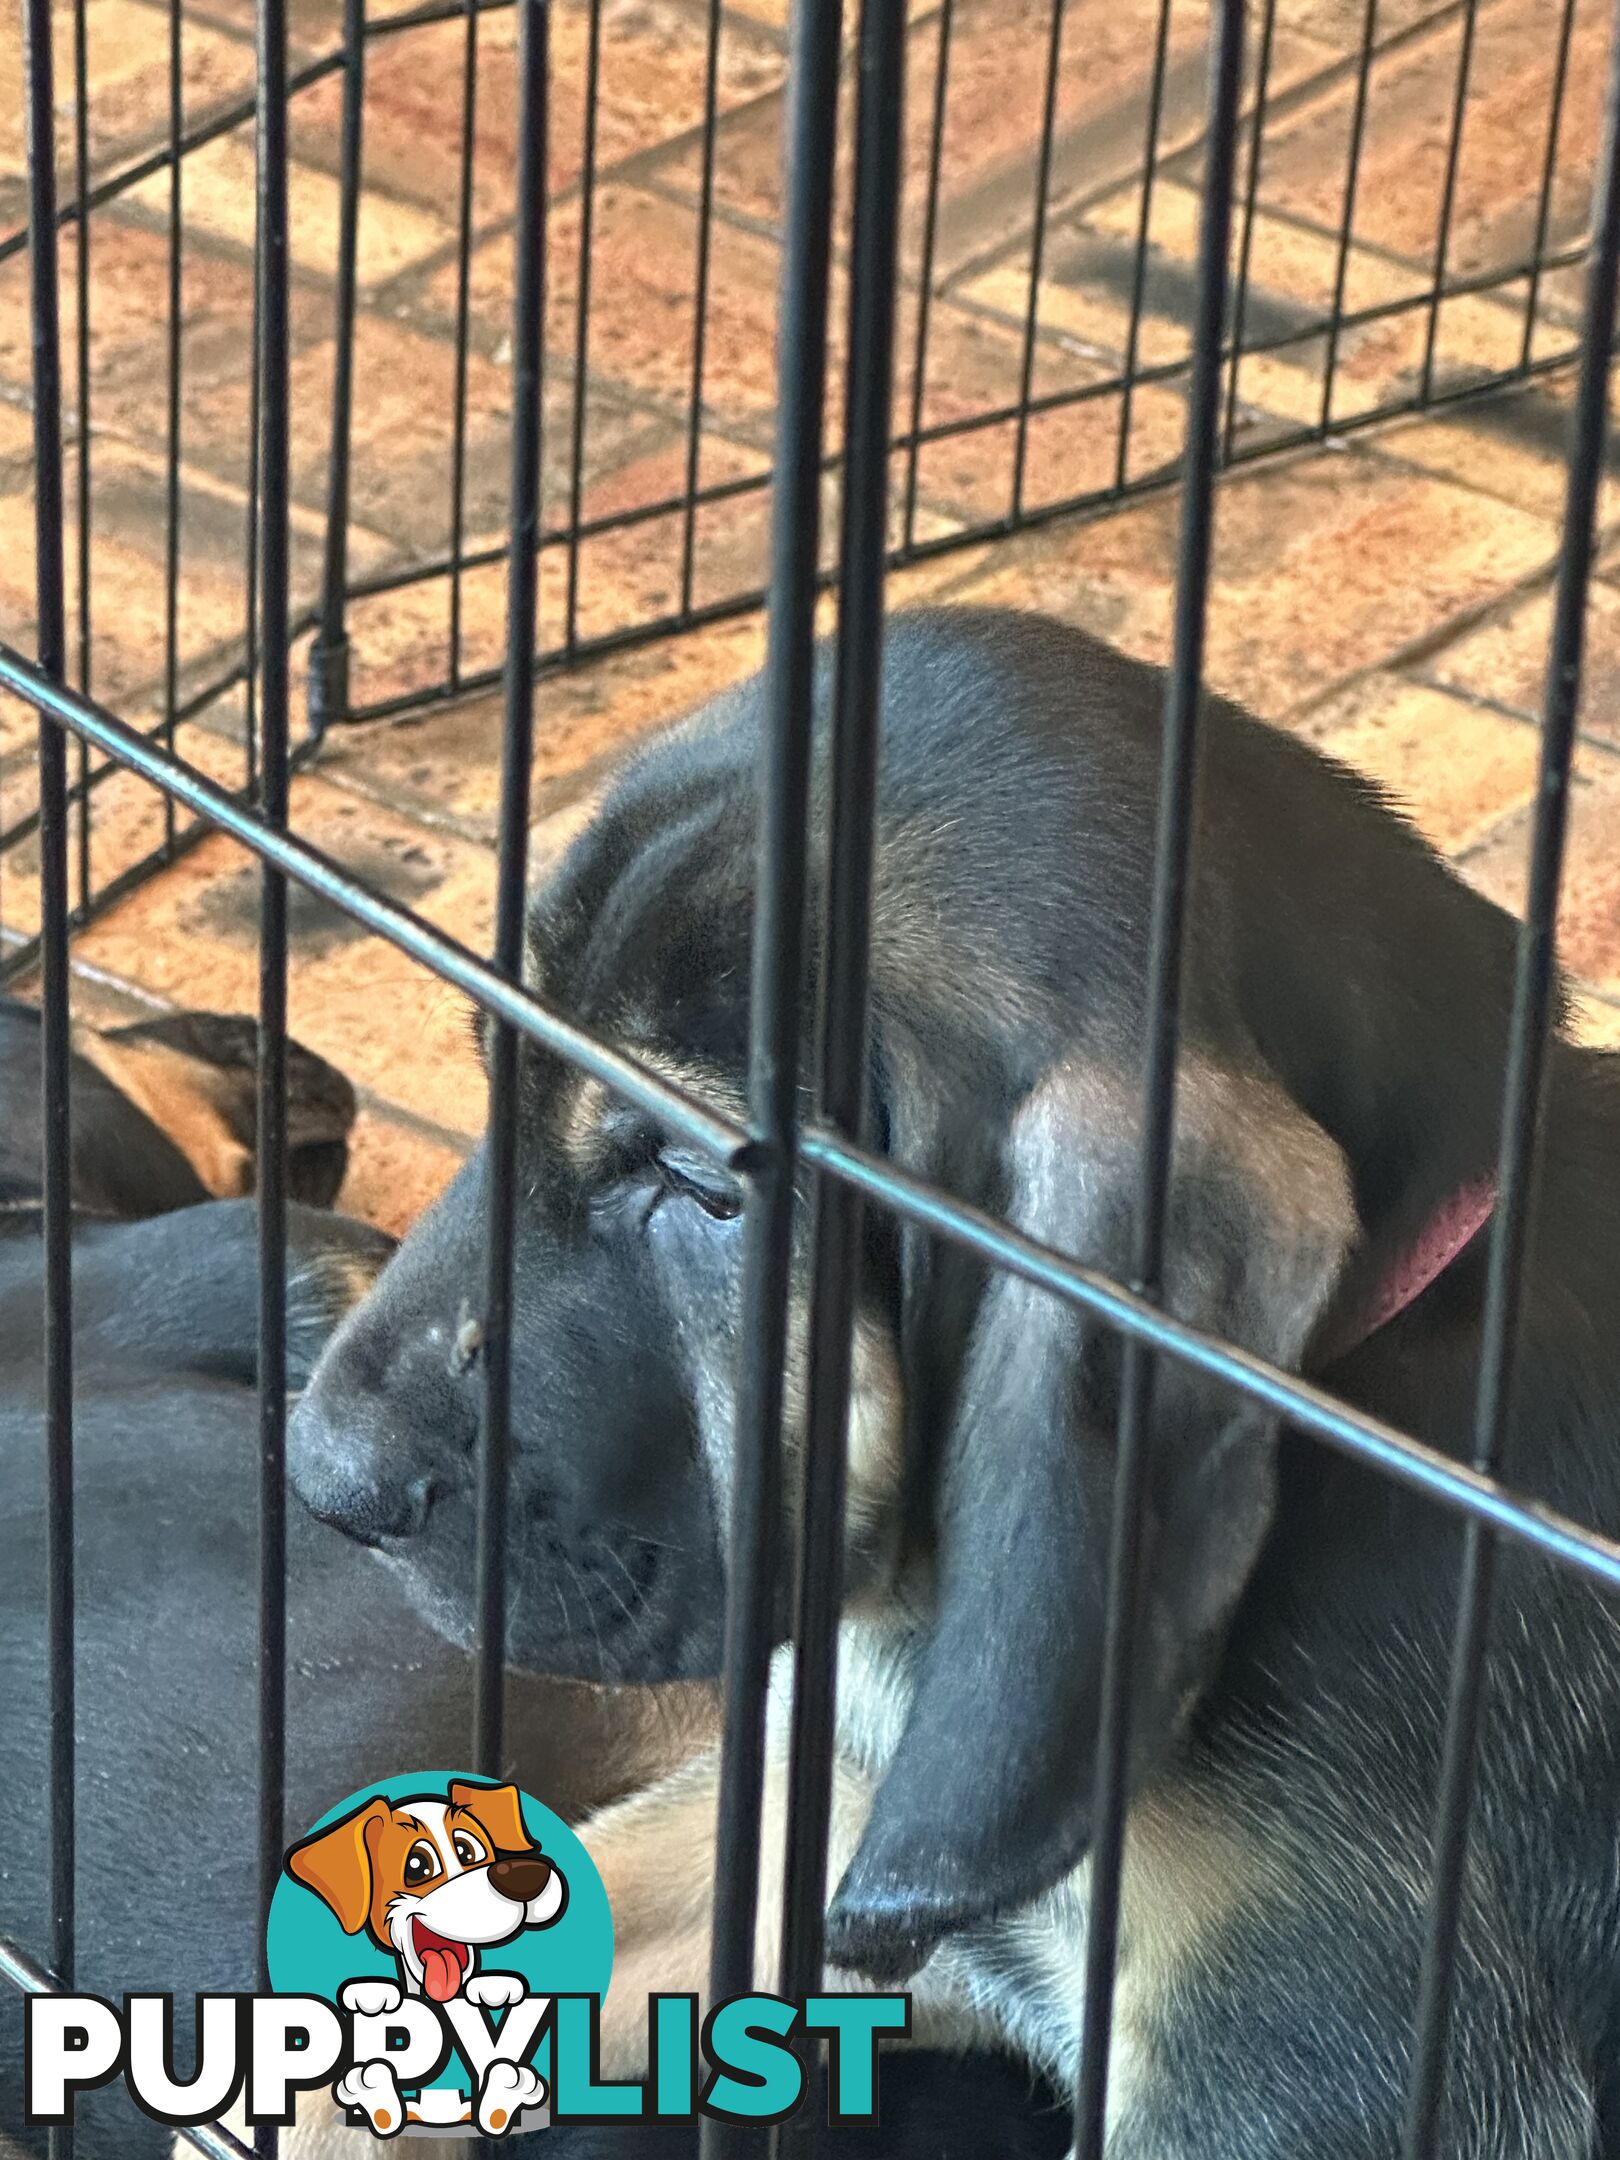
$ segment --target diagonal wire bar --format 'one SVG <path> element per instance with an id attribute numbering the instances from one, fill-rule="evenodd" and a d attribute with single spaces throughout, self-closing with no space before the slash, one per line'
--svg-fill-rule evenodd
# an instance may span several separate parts
<path id="1" fill-rule="evenodd" d="M 1532 358 L 1537 327 L 1540 293 L 1558 165 L 1558 153 L 1575 20 L 1576 0 L 1563 0 L 1563 12 L 1549 98 L 1547 132 L 1527 286 L 1520 366 L 1527 366 Z"/>
<path id="2" fill-rule="evenodd" d="M 708 0 L 693 312 L 693 329 L 684 482 L 680 593 L 680 613 L 690 614 L 694 601 L 697 537 L 713 227 L 713 212 L 723 0 Z"/>
<path id="3" fill-rule="evenodd" d="M 326 514 L 323 537 L 319 627 L 308 656 L 308 707 L 310 732 L 318 739 L 329 725 L 348 716 L 350 654 L 346 628 L 354 389 L 354 367 L 365 69 L 365 0 L 344 0 L 344 62 L 340 146 L 339 221 L 334 299 L 334 353 Z"/>
<path id="4" fill-rule="evenodd" d="M 1366 0 L 1352 109 L 1331 302 L 1328 315 L 1319 424 L 1324 433 L 1332 424 L 1333 395 L 1354 234 L 1372 66 L 1375 52 L 1378 0 Z"/>
<path id="5" fill-rule="evenodd" d="M 181 0 L 168 0 L 168 65 L 169 177 L 167 219 L 165 502 L 163 709 L 166 747 L 174 753 L 179 665 L 179 595 L 181 548 L 181 503 L 180 474 L 183 389 L 183 161 L 179 147 L 184 135 L 183 78 L 183 17 Z M 163 806 L 165 855 L 172 855 L 176 835 L 174 802 L 166 797 Z"/>
<path id="6" fill-rule="evenodd" d="M 568 535 L 563 641 L 564 653 L 571 655 L 577 650 L 581 547 L 589 407 L 590 328 L 593 290 L 595 211 L 598 178 L 597 129 L 600 89 L 602 0 L 589 0 L 583 132 L 581 155 L 580 202 L 567 531 Z"/>
<path id="7" fill-rule="evenodd" d="M 1161 0 L 1148 87 L 1142 179 L 1135 236 L 1127 328 L 1121 369 L 1120 410 L 1115 457 L 1115 487 L 1122 490 L 1127 483 L 1134 392 L 1137 386 L 1141 327 L 1145 304 L 1151 239 L 1154 189 L 1161 129 L 1169 48 L 1171 0 Z"/>
<path id="8" fill-rule="evenodd" d="M 75 197 L 79 212 L 75 256 L 76 322 L 76 533 L 78 686 L 88 697 L 93 684 L 92 579 L 91 314 L 91 237 L 85 209 L 89 187 L 89 131 L 88 0 L 74 0 L 73 32 Z M 78 744 L 77 901 L 81 916 L 91 903 L 92 859 L 88 744 Z"/>
<path id="9" fill-rule="evenodd" d="M 1231 352 L 1222 440 L 1222 463 L 1230 461 L 1236 429 L 1239 388 L 1263 154 L 1267 104 L 1278 0 L 1263 0 L 1263 5 L 1251 119 L 1244 208 L 1232 307 Z"/>
<path id="10" fill-rule="evenodd" d="M 943 159 L 949 103 L 950 62 L 955 0 L 942 0 L 940 6 L 928 168 L 924 196 L 923 221 L 917 277 L 917 313 L 914 342 L 910 408 L 909 445 L 902 514 L 902 549 L 909 549 L 914 543 L 917 519 L 921 434 L 927 398 L 929 344 Z"/>
<path id="11" fill-rule="evenodd" d="M 800 1133 L 803 1162 L 850 1182 L 897 1216 L 1062 1296 L 1126 1337 L 1140 1340 L 1414 1490 L 1576 1570 L 1606 1592 L 1620 1591 L 1620 1544 L 1474 1470 L 1295 1374 L 1177 1320 L 1126 1286 L 1016 1231 L 950 1193 L 937 1190 L 842 1136 L 811 1124 Z M 644 1112 L 649 1119 L 743 1176 L 756 1176 L 761 1150 L 744 1127 L 498 976 L 488 963 L 411 911 L 384 898 L 307 842 L 269 828 L 237 799 L 104 710 L 41 674 L 37 666 L 0 643 L 0 682 L 43 714 L 183 803 L 193 812 L 491 1012 Z"/>
<path id="12" fill-rule="evenodd" d="M 1476 32 L 1478 0 L 1465 0 L 1452 114 L 1441 200 L 1437 220 L 1433 273 L 1419 383 L 1419 397 L 1427 401 L 1432 389 L 1438 353 L 1441 312 L 1457 195 Z"/>
<path id="13" fill-rule="evenodd" d="M 1024 507 L 1029 427 L 1039 334 L 1041 291 L 1044 273 L 1066 0 L 1051 0 L 1041 121 L 1038 143 L 1025 313 L 1022 336 L 1009 518 L 1016 522 Z M 1132 367 L 1128 357 L 1124 373 L 1128 379 Z"/>
<path id="14" fill-rule="evenodd" d="M 473 244 L 479 67 L 479 9 L 473 0 L 465 0 L 457 221 L 451 454 L 450 458 L 448 639 L 447 680 L 452 689 L 459 686 L 462 668 L 462 590 L 466 500 L 466 452 L 468 417 L 468 376 L 471 321 L 471 256 Z"/>

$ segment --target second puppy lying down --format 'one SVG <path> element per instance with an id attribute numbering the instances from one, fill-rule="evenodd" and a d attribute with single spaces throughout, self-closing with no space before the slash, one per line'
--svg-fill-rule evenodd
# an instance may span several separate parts
<path id="1" fill-rule="evenodd" d="M 82 1038 L 73 1076 L 78 1870 L 77 1987 L 115 1999 L 127 1991 L 233 1991 L 253 1986 L 257 1963 L 257 1221 L 248 1201 L 203 1203 L 201 1134 L 251 1136 L 251 1024 L 201 1014 L 165 1023 L 162 1058 L 126 1059 Z M 0 1008 L 0 1400 L 0 1789 L 12 1802 L 0 1854 L 0 1932 L 49 1962 L 45 1501 L 38 1141 L 38 1018 L 30 1007 Z M 288 1517 L 288 1837 L 368 1781 L 469 1760 L 471 1661 L 424 1626 L 399 1588 L 348 1541 L 294 1505 Z M 621 1785 L 652 1736 L 678 1752 L 681 1708 L 510 1676 L 508 1774 L 567 1814 Z M 289 1219 L 289 1384 L 301 1388 L 332 1326 L 382 1266 L 392 1242 L 361 1224 L 295 1205 Z M 293 1046 L 295 1182 L 328 1199 L 340 1180 L 353 1098 L 341 1076 Z M 1021 2154 L 1026 2085 L 1016 2076 L 942 2097 L 939 2065 L 918 2105 L 967 2141 L 932 2148 L 973 2160 L 990 2148 Z M 161 2160 L 173 2139 L 112 2084 L 79 2103 L 78 2160 Z M 22 2122 L 22 1996 L 0 1984 L 0 2160 L 43 2156 L 47 2134 Z M 282 2140 L 283 2160 L 353 2160 L 359 2145 L 323 2097 Z M 425 2160 L 462 2160 L 460 2141 L 410 2145 Z M 251 1152 L 230 1178 L 253 1184 Z M 120 1088 L 139 1069 L 138 1102 Z"/>
<path id="2" fill-rule="evenodd" d="M 179 1012 L 123 1026 L 73 1026 L 70 1059 L 70 1127 L 74 1204 L 82 1212 L 128 1219 L 254 1190 L 256 1131 L 256 1022 L 237 1015 Z M 355 1092 L 344 1074 L 294 1040 L 287 1044 L 287 1181 L 290 1198 L 315 1207 L 331 1206 L 342 1183 L 356 1110 Z M 0 1210 L 16 1208 L 40 1197 L 43 1149 L 41 1016 L 36 1006 L 0 996 Z"/>
<path id="3" fill-rule="evenodd" d="M 254 1024 L 227 1015 L 182 1014 L 122 1031 L 75 1030 L 72 1073 L 78 1800 L 78 1986 L 109 1996 L 150 1988 L 185 1994 L 251 1986 L 256 1964 L 257 1650 L 256 1215 L 247 1201 L 209 1202 L 209 1186 L 253 1187 Z M 46 1585 L 40 1231 L 40 1026 L 34 1007 L 0 999 L 0 1787 L 15 1800 L 0 1867 L 0 1931 L 48 1962 Z M 346 1544 L 294 1507 L 289 1522 L 289 1826 L 300 1827 L 362 1781 L 469 1753 L 470 1665 L 424 1629 L 397 1593 Z M 289 1214 L 289 1383 L 301 1387 L 332 1324 L 374 1278 L 393 1242 L 363 1225 L 297 1205 Z M 327 1202 L 342 1180 L 355 1097 L 341 1073 L 290 1043 L 289 1184 Z M 579 1750 L 602 1763 L 603 1729 L 576 1715 L 558 1731 L 559 1690 L 517 1680 L 513 1708 L 523 1778 L 568 1806 L 580 1798 Z M 84 2160 L 145 2160 L 168 2150 L 171 2135 L 110 2088 L 82 2103 L 77 2148 Z M 0 1987 L 0 2152 L 43 2152 L 45 2135 L 21 2123 L 22 1997 Z"/>

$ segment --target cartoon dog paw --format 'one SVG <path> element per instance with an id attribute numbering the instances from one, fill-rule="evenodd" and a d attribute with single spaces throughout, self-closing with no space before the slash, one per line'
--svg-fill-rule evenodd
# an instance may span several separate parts
<path id="1" fill-rule="evenodd" d="M 347 1982 L 340 1991 L 340 2005 L 351 2014 L 373 2016 L 388 2016 L 399 2010 L 403 2000 L 402 1990 L 392 1981 L 385 1979 L 363 1979 Z"/>
<path id="2" fill-rule="evenodd" d="M 479 2129 L 486 2135 L 500 2136 L 515 2126 L 524 2111 L 543 2104 L 547 2091 L 545 2081 L 533 2067 L 496 2060 L 489 2065 L 479 2092 L 476 2117 Z"/>
<path id="3" fill-rule="evenodd" d="M 360 2110 L 365 2114 L 375 2135 L 381 2138 L 395 2137 L 405 2126 L 405 2110 L 392 2069 L 386 2062 L 373 2061 L 355 2065 L 338 2080 L 333 2089 L 333 2097 L 340 2106 Z"/>
<path id="4" fill-rule="evenodd" d="M 489 2010 L 509 2008 L 523 1999 L 527 1991 L 523 1980 L 519 1975 L 497 1972 L 484 1972 L 470 1976 L 462 1991 L 465 1998 L 479 2008 Z"/>

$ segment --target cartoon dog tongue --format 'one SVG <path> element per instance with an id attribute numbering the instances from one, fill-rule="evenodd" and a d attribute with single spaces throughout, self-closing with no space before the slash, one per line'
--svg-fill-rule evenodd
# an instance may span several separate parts
<path id="1" fill-rule="evenodd" d="M 425 1927 L 419 1920 L 416 1924 L 416 1947 L 423 1966 L 423 1985 L 428 1998 L 441 2003 L 449 2002 L 456 1994 L 468 1960 L 467 1952 L 461 1945 L 452 1943 Z"/>

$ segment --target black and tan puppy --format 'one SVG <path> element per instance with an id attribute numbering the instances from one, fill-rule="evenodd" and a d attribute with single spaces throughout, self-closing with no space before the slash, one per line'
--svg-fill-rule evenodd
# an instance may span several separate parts
<path id="1" fill-rule="evenodd" d="M 1454 1520 L 1166 1361 L 1154 1397 L 1144 1641 L 1111 2095 L 1115 2160 L 1393 2160 L 1398 2148 L 1422 1935 L 1459 1536 Z M 1063 2084 L 1074 2073 L 1119 1349 L 1102 1330 L 1040 1292 L 870 1216 L 856 1342 L 830 1943 L 843 1970 L 910 1980 L 923 2035 L 992 2038 Z M 1354 776 L 1213 698 L 1207 712 L 1170 1221 L 1169 1305 L 1459 1455 L 1466 1454 L 1515 933 Z M 947 611 L 896 619 L 887 640 L 873 937 L 871 1134 L 897 1160 L 1089 1262 L 1124 1272 L 1139 1145 L 1138 1084 L 1162 686 L 1158 673 L 1034 618 Z M 510 1643 L 530 1667 L 642 1679 L 712 1671 L 719 1649 L 741 1247 L 737 1188 L 587 1080 L 532 1053 L 522 1089 Z M 1502 1562 L 1442 2148 L 1454 2160 L 1616 2160 L 1620 2145 L 1620 1615 L 1583 1582 L 1515 1551 Z M 741 1114 L 761 695 L 745 686 L 633 760 L 535 894 L 530 970 L 549 1000 Z M 317 1514 L 372 1547 L 437 1628 L 466 1639 L 479 1386 L 445 1356 L 460 1311 L 479 1291 L 485 1166 L 477 1156 L 332 1341 L 294 1426 L 294 1483 Z M 1509 1468 L 1522 1489 L 1610 1533 L 1620 1530 L 1620 1077 L 1611 1059 L 1555 1045 Z M 648 1989 L 704 1986 L 712 1760 L 599 1816 L 589 1834 L 614 1902 L 619 1948 L 603 2061 L 611 2073 L 638 2067 Z M 779 1775 L 766 1864 L 781 1847 Z"/>
<path id="2" fill-rule="evenodd" d="M 77 1612 L 78 1984 L 109 1997 L 156 1988 L 177 1994 L 251 1988 L 257 1969 L 257 1225 L 251 1201 L 208 1197 L 255 1187 L 253 1022 L 228 1016 L 184 1013 L 123 1031 L 76 1030 L 71 1071 Z M 0 1861 L 0 1933 L 49 1960 L 45 1499 L 40 1241 L 40 1035 L 34 1008 L 0 1000 L 0 1788 L 16 1801 Z M 471 1661 L 425 1628 L 404 1597 L 348 1541 L 296 1509 L 288 1526 L 288 1836 L 369 1780 L 468 1758 Z M 572 1814 L 590 1797 L 623 1789 L 635 1763 L 674 1756 L 706 1706 L 593 1692 L 515 1676 L 511 1686 L 512 1775 Z M 1062 2146 L 1055 2118 L 1030 2108 L 1027 2078 L 921 2059 L 903 2068 L 924 2149 L 974 2160 L 987 2149 L 1034 2160 Z M 391 1243 L 364 1225 L 296 1204 L 288 1223 L 289 1383 L 301 1387 L 334 1322 L 372 1280 Z M 343 1174 L 355 1097 L 342 1074 L 289 1043 L 289 1184 L 300 1201 L 330 1202 Z M 83 2160 L 160 2160 L 173 2139 L 112 2084 L 79 2102 L 76 2150 Z M 0 1987 L 0 2159 L 44 2153 L 46 2132 L 22 2123 L 22 1998 Z M 282 2139 L 286 2160 L 346 2160 L 356 2141 L 322 2095 Z M 466 2149 L 455 2139 L 412 2149 L 445 2160 Z"/>
<path id="3" fill-rule="evenodd" d="M 254 1186 L 252 1021 L 180 1014 L 137 1030 L 76 1034 L 72 1072 L 78 1985 L 110 1997 L 154 1987 L 179 1994 L 253 1987 L 257 1968 L 257 1223 L 250 1199 L 209 1200 L 209 1177 L 238 1192 Z M 37 1013 L 0 1001 L 0 1783 L 11 1817 L 0 1859 L 0 1934 L 50 1960 L 46 1504 L 39 1195 L 40 1050 Z M 365 1781 L 467 1754 L 470 1662 L 433 1636 L 347 1542 L 295 1508 L 288 1526 L 288 1834 Z M 373 1279 L 392 1243 L 363 1224 L 297 1204 L 288 1219 L 288 1380 L 299 1387 L 335 1320 Z M 355 1098 L 340 1073 L 289 1044 L 289 1183 L 306 1197 L 329 1201 L 341 1178 Z M 173 2139 L 113 2085 L 81 2101 L 75 2150 L 86 2160 L 160 2160 Z M 22 1996 L 0 1987 L 0 2156 L 44 2154 L 47 2132 L 23 2124 Z M 577 1719 L 555 1755 L 557 1690 L 518 1690 L 526 1747 L 513 1766 L 567 1804 Z"/>
<path id="4" fill-rule="evenodd" d="M 256 1023 L 244 1016 L 179 1012 L 113 1028 L 73 1027 L 69 1060 L 71 1168 L 74 1208 L 82 1215 L 132 1219 L 253 1191 L 256 1138 Z M 287 1045 L 288 1190 L 295 1202 L 330 1207 L 342 1183 L 356 1110 L 355 1092 L 344 1074 L 295 1041 Z M 23 1211 L 43 1195 L 42 1020 L 36 1006 L 0 996 L 0 1210 Z"/>

